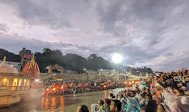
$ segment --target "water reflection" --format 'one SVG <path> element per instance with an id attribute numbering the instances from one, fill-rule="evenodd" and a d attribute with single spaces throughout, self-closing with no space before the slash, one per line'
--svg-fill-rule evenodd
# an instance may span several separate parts
<path id="1" fill-rule="evenodd" d="M 64 96 L 43 96 L 41 99 L 41 109 L 43 110 L 47 110 L 52 109 L 50 110 L 59 109 L 62 111 L 64 110 Z"/>
<path id="2" fill-rule="evenodd" d="M 108 97 L 108 93 L 105 89 L 104 91 L 104 98 L 107 98 Z"/>
<path id="3" fill-rule="evenodd" d="M 59 102 L 55 100 L 57 99 L 53 96 L 51 99 L 51 109 L 55 109 L 56 107 L 56 103 Z"/>
<path id="4" fill-rule="evenodd" d="M 82 93 L 65 95 L 58 95 L 50 96 L 52 95 L 46 96 L 41 96 L 42 93 L 38 92 L 32 92 L 27 95 L 24 96 L 21 101 L 18 105 L 12 106 L 10 108 L 0 109 L 0 112 L 29 112 L 27 111 L 31 112 L 34 110 L 38 112 L 75 112 L 75 111 L 79 105 L 85 104 L 86 105 L 90 108 L 91 104 L 96 103 L 97 103 L 98 100 L 104 100 L 107 96 L 109 92 L 109 90 L 104 90 L 106 91 L 98 91 Z"/>
<path id="5" fill-rule="evenodd" d="M 60 108 L 59 108 L 61 112 L 63 112 L 64 106 L 64 97 L 62 95 L 60 98 Z"/>
<path id="6" fill-rule="evenodd" d="M 41 99 L 41 110 L 44 111 L 50 111 L 65 112 L 72 111 L 74 112 L 78 106 L 84 104 L 88 106 L 90 109 L 90 105 L 94 103 L 97 103 L 98 100 L 103 100 L 108 97 L 108 91 L 106 90 L 104 91 L 92 92 L 84 93 L 74 94 L 66 95 L 62 95 L 46 96 L 42 96 Z"/>

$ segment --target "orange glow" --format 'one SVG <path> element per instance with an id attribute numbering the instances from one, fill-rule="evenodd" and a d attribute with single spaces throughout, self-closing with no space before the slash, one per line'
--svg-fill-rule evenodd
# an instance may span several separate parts
<path id="1" fill-rule="evenodd" d="M 131 82 L 134 83 L 134 81 Z"/>
<path id="2" fill-rule="evenodd" d="M 49 107 L 48 108 L 49 102 L 49 100 L 47 96 L 45 99 L 44 107 L 45 105 L 44 109 L 48 109 Z"/>
<path id="3" fill-rule="evenodd" d="M 63 86 L 60 88 L 63 89 Z"/>
<path id="4" fill-rule="evenodd" d="M 54 109 L 56 108 L 56 103 L 57 105 L 56 98 L 57 97 L 52 97 L 51 100 L 51 108 Z"/>
<path id="5" fill-rule="evenodd" d="M 104 88 L 106 88 L 106 85 L 104 85 Z"/>
<path id="6" fill-rule="evenodd" d="M 64 96 L 61 96 L 60 99 L 60 110 L 62 110 L 62 112 L 63 112 L 64 108 Z"/>
<path id="7" fill-rule="evenodd" d="M 108 96 L 107 95 L 107 91 L 105 89 L 104 93 L 104 97 L 107 98 Z"/>
<path id="8" fill-rule="evenodd" d="M 43 109 L 44 103 L 44 97 L 42 97 L 41 100 L 41 106 Z"/>
<path id="9" fill-rule="evenodd" d="M 47 88 L 47 91 L 49 91 L 49 88 Z"/>
<path id="10" fill-rule="evenodd" d="M 131 82 L 128 83 L 131 84 Z"/>
<path id="11" fill-rule="evenodd" d="M 9 84 L 8 78 L 7 80 L 6 78 L 1 81 L 1 86 L 8 86 Z"/>
<path id="12" fill-rule="evenodd" d="M 14 79 L 13 84 L 13 86 L 17 86 L 18 79 Z"/>
<path id="13" fill-rule="evenodd" d="M 22 79 L 19 79 L 19 83 L 18 86 L 21 86 L 22 84 Z"/>
<path id="14" fill-rule="evenodd" d="M 54 92 L 56 89 L 57 88 L 53 88 Z"/>
<path id="15" fill-rule="evenodd" d="M 125 83 L 126 84 L 127 84 L 126 80 Z"/>

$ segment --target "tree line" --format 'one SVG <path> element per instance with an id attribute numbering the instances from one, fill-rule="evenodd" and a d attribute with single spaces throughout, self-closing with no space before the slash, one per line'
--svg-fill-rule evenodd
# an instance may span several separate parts
<path id="1" fill-rule="evenodd" d="M 59 50 L 52 50 L 48 48 L 44 48 L 43 52 L 36 52 L 35 55 L 37 57 L 36 60 L 37 64 L 38 62 L 39 67 L 42 72 L 45 72 L 47 68 L 47 66 L 51 65 L 58 64 L 61 66 L 63 66 L 66 70 L 70 70 L 75 71 L 78 73 L 84 73 L 85 71 L 85 67 L 88 70 L 108 69 L 112 69 L 112 66 L 110 62 L 108 61 L 107 61 L 101 57 L 99 57 L 95 54 L 91 54 L 87 59 L 79 55 L 75 54 L 69 54 L 63 55 L 61 51 Z"/>
<path id="2" fill-rule="evenodd" d="M 44 48 L 42 52 L 37 52 L 34 54 L 36 58 L 36 62 L 37 62 L 41 72 L 46 72 L 49 65 L 59 64 L 59 65 L 64 67 L 65 70 L 70 70 L 74 71 L 78 73 L 85 73 L 87 69 L 88 70 L 94 70 L 96 71 L 100 69 L 108 70 L 112 70 L 114 69 L 120 72 L 124 72 L 128 71 L 134 74 L 141 73 L 151 73 L 153 69 L 145 67 L 141 68 L 134 68 L 117 64 L 112 63 L 95 54 L 91 54 L 88 58 L 85 58 L 77 54 L 67 54 L 63 55 L 63 53 L 59 50 L 52 50 L 48 48 Z M 7 56 L 7 60 L 12 61 L 19 62 L 21 61 L 20 56 L 3 49 L 0 49 L 0 59 L 3 59 L 4 56 Z"/>
<path id="3" fill-rule="evenodd" d="M 4 49 L 1 49 L 0 47 L 0 59 L 3 60 L 4 56 L 6 56 L 6 60 L 16 62 L 20 62 L 21 60 L 20 56 L 10 52 Z"/>

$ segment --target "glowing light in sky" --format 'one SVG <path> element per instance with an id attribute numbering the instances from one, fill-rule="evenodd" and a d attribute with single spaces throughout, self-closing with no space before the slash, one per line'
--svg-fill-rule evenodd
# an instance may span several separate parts
<path id="1" fill-rule="evenodd" d="M 114 55 L 113 53 L 112 60 L 113 62 L 117 64 L 122 62 L 123 58 L 121 54 L 115 53 Z"/>

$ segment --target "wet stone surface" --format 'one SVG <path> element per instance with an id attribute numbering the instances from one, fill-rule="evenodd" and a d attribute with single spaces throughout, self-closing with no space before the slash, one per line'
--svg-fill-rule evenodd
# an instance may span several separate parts
<path id="1" fill-rule="evenodd" d="M 103 91 L 98 91 L 82 93 L 65 95 L 59 95 L 43 96 L 41 91 L 37 90 L 39 91 L 32 91 L 24 96 L 23 96 L 21 101 L 19 104 L 15 105 L 12 106 L 8 108 L 0 109 L 0 112 L 42 112 L 40 111 L 49 112 L 75 112 L 75 111 L 79 105 L 84 104 L 88 106 L 90 110 L 90 105 L 94 103 L 97 103 L 97 101 L 105 98 L 106 97 L 107 97 L 108 92 L 107 90 Z"/>

